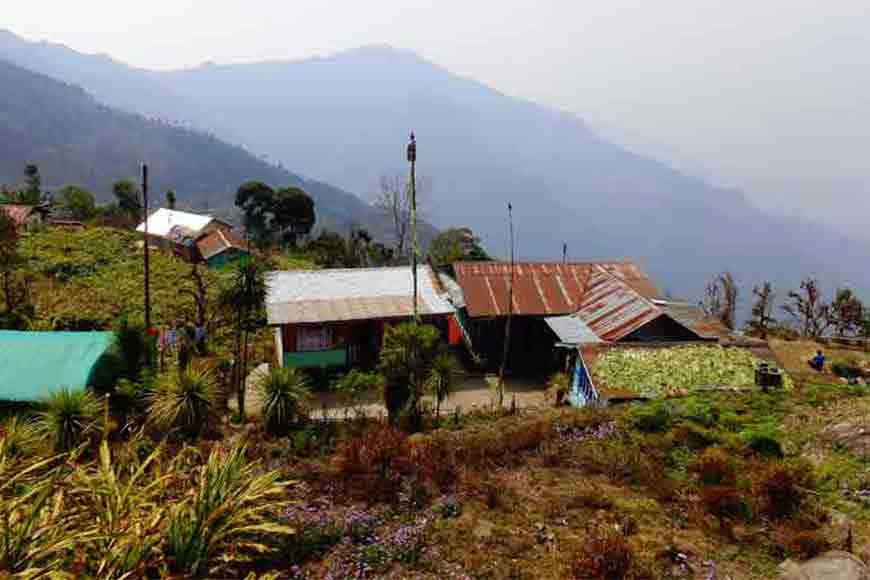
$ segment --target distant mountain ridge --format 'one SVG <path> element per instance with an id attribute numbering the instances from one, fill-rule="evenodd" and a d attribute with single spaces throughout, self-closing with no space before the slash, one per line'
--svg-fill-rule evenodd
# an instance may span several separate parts
<path id="1" fill-rule="evenodd" d="M 151 169 L 152 198 L 156 206 L 163 203 L 163 193 L 170 188 L 177 190 L 179 203 L 186 207 L 227 215 L 232 209 L 235 189 L 246 180 L 262 180 L 277 187 L 298 186 L 310 193 L 315 200 L 319 225 L 345 230 L 352 225 L 367 227 L 380 238 L 386 238 L 384 215 L 355 196 L 315 180 L 309 180 L 259 160 L 239 147 L 226 144 L 210 135 L 144 118 L 136 114 L 117 111 L 98 102 L 83 90 L 0 60 L 0 141 L 0 183 L 11 185 L 19 183 L 25 163 L 35 163 L 40 167 L 45 189 L 55 190 L 66 184 L 78 184 L 90 188 L 104 200 L 110 199 L 111 183 L 120 179 L 138 180 L 142 161 L 147 160 Z"/>
<path id="2" fill-rule="evenodd" d="M 383 47 L 370 47 L 302 61 L 207 66 L 172 72 L 150 72 L 126 67 L 124 75 L 133 75 L 127 91 L 123 75 L 112 88 L 104 85 L 119 63 L 76 53 L 52 57 L 41 45 L 17 40 L 15 52 L 31 64 L 50 61 L 56 77 L 79 81 L 100 100 L 144 112 L 155 104 L 138 98 L 134 87 L 143 82 L 167 95 L 160 117 L 205 125 L 224 138 L 238 141 L 306 174 L 369 197 L 376 191 L 380 174 L 405 170 L 404 147 L 409 130 L 418 132 L 419 172 L 434 183 L 428 213 L 437 226 L 471 226 L 494 255 L 507 255 L 507 203 L 514 205 L 518 256 L 529 259 L 561 257 L 562 242 L 568 242 L 570 258 L 634 258 L 643 263 L 666 292 L 698 299 L 708 278 L 724 269 L 732 269 L 742 286 L 745 304 L 751 285 L 770 279 L 783 295 L 806 275 L 820 277 L 829 293 L 837 283 L 870 289 L 870 274 L 861 266 L 870 254 L 870 246 L 818 225 L 767 215 L 748 202 L 740 191 L 716 187 L 610 143 L 591 129 L 578 117 L 505 95 L 478 82 L 456 76 L 409 51 Z M 97 72 L 85 76 L 75 62 L 80 56 Z M 10 52 L 8 39 L 0 44 L 0 55 Z"/>

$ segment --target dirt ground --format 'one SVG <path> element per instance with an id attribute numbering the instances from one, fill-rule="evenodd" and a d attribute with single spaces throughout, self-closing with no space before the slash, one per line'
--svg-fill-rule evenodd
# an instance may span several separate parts
<path id="1" fill-rule="evenodd" d="M 491 408 L 495 405 L 494 391 L 490 384 L 494 385 L 497 378 L 490 375 L 485 376 L 469 375 L 460 379 L 453 392 L 441 405 L 441 413 L 452 414 L 458 409 L 462 412 Z M 379 393 L 369 393 L 354 407 L 348 407 L 331 392 L 316 392 L 311 404 L 313 413 L 318 417 L 325 417 L 335 419 L 362 414 L 371 417 L 386 416 L 386 409 L 382 403 Z M 545 384 L 525 379 L 515 378 L 507 378 L 505 384 L 505 393 L 504 406 L 510 406 L 515 398 L 517 407 L 522 409 L 546 405 Z M 268 365 L 263 364 L 253 371 L 247 379 L 246 414 L 250 416 L 259 416 L 262 403 L 256 386 L 261 377 L 268 372 Z M 423 399 L 434 408 L 435 402 L 434 397 L 428 396 Z M 236 404 L 232 397 L 230 401 L 231 409 Z"/>

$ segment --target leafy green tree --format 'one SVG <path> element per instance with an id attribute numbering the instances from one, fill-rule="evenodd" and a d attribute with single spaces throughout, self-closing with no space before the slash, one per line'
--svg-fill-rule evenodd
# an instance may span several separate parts
<path id="1" fill-rule="evenodd" d="M 166 193 L 166 200 L 167 208 L 174 211 L 176 204 L 176 194 L 174 190 L 168 190 Z"/>
<path id="2" fill-rule="evenodd" d="M 421 402 L 434 360 L 443 350 L 439 331 L 432 325 L 419 325 L 412 322 L 405 322 L 385 328 L 378 369 L 385 378 L 384 397 L 391 423 L 395 423 L 401 413 L 408 412 L 412 428 L 418 426 L 422 416 Z"/>
<path id="3" fill-rule="evenodd" d="M 130 180 L 122 180 L 113 184 L 112 190 L 117 202 L 119 209 L 135 222 L 142 220 L 142 211 L 143 207 L 140 195 L 141 193 L 138 186 Z"/>
<path id="4" fill-rule="evenodd" d="M 311 197 L 299 188 L 291 187 L 275 191 L 273 204 L 271 210 L 272 216 L 272 224 L 280 230 L 282 241 L 295 247 L 297 239 L 301 236 L 308 235 L 311 231 L 316 221 L 314 202 Z"/>
<path id="5" fill-rule="evenodd" d="M 34 164 L 27 164 L 24 169 L 25 179 L 25 188 L 23 193 L 28 201 L 24 203 L 31 205 L 34 205 L 40 202 L 42 197 L 42 182 L 39 168 Z"/>
<path id="6" fill-rule="evenodd" d="M 273 234 L 270 227 L 270 223 L 275 197 L 275 191 L 268 185 L 262 182 L 253 181 L 242 184 L 237 190 L 235 204 L 244 214 L 244 227 L 256 245 L 261 248 L 267 248 L 273 242 Z"/>
<path id="7" fill-rule="evenodd" d="M 464 228 L 451 228 L 440 233 L 432 240 L 429 250 L 429 256 L 434 266 L 447 266 L 455 262 L 466 260 L 481 261 L 486 261 L 491 259 L 480 245 L 480 239 L 474 236 L 470 229 Z"/>
<path id="8" fill-rule="evenodd" d="M 59 196 L 60 202 L 66 212 L 72 219 L 79 220 L 88 220 L 96 216 L 97 210 L 95 196 L 88 190 L 78 186 L 70 185 L 63 188 L 58 192 Z"/>
<path id="9" fill-rule="evenodd" d="M 245 260 L 236 264 L 230 283 L 221 290 L 220 303 L 229 312 L 233 313 L 235 341 L 235 362 L 234 385 L 237 395 L 238 410 L 241 417 L 245 417 L 245 382 L 248 364 L 248 347 L 250 335 L 263 326 L 265 321 L 265 306 L 266 290 L 265 273 L 261 265 L 255 260 Z"/>

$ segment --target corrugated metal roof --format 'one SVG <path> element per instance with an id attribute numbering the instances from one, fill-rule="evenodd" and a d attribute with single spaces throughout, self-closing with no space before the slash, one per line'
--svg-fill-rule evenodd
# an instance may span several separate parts
<path id="1" fill-rule="evenodd" d="M 47 208 L 36 206 L 16 204 L 0 204 L 0 210 L 4 211 L 13 221 L 17 229 L 25 226 L 32 213 L 35 211 L 43 213 L 48 213 Z"/>
<path id="2" fill-rule="evenodd" d="M 618 278 L 602 270 L 597 270 L 590 276 L 586 291 L 576 315 L 600 338 L 608 342 L 617 341 L 664 314 L 661 310 Z"/>
<path id="3" fill-rule="evenodd" d="M 513 313 L 519 315 L 538 315 L 542 316 L 568 314 L 577 311 L 591 274 L 602 271 L 609 273 L 642 297 L 655 298 L 659 295 L 653 283 L 638 265 L 632 262 L 605 261 L 581 263 L 535 263 L 523 262 L 514 265 L 513 304 Z M 469 315 L 475 317 L 507 315 L 508 310 L 508 289 L 511 272 L 511 264 L 503 262 L 459 262 L 454 265 L 458 283 L 462 290 Z"/>
<path id="4" fill-rule="evenodd" d="M 654 304 L 674 320 L 687 327 L 703 338 L 708 339 L 718 339 L 730 337 L 732 333 L 717 319 L 707 316 L 701 307 L 685 302 L 658 300 L 653 300 Z"/>
<path id="5" fill-rule="evenodd" d="M 202 237 L 196 242 L 199 252 L 203 259 L 207 260 L 224 252 L 230 249 L 236 249 L 242 252 L 250 252 L 249 247 L 245 242 L 230 232 L 219 229 Z"/>
<path id="6" fill-rule="evenodd" d="M 565 315 L 567 316 L 549 317 L 544 320 L 558 337 L 559 342 L 572 345 L 589 344 L 597 344 L 603 342 L 580 318 L 574 315 Z"/>
<path id="7" fill-rule="evenodd" d="M 406 267 L 389 268 L 316 270 L 270 272 L 267 277 L 268 291 L 266 303 L 268 324 L 285 324 L 333 322 L 356 320 L 405 317 L 413 315 L 413 281 L 410 268 Z M 455 311 L 446 296 L 438 291 L 434 282 L 434 274 L 428 266 L 418 266 L 418 308 L 422 315 L 448 314 Z"/>
<path id="8" fill-rule="evenodd" d="M 147 221 L 148 225 L 149 234 L 164 237 L 168 237 L 171 231 L 174 227 L 181 226 L 190 230 L 195 234 L 197 234 L 216 218 L 208 215 L 202 215 L 164 208 L 160 208 L 150 215 Z M 137 226 L 137 231 L 144 232 L 145 228 L 145 222 Z"/>

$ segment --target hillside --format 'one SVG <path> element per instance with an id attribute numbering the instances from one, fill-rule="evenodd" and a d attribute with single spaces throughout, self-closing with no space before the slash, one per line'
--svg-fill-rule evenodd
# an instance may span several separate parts
<path id="1" fill-rule="evenodd" d="M 565 240 L 572 258 L 634 258 L 644 263 L 666 292 L 699 299 L 706 279 L 728 267 L 743 287 L 744 309 L 751 285 L 770 279 L 783 295 L 806 275 L 819 277 L 828 291 L 841 284 L 870 289 L 870 273 L 859 266 L 870 252 L 870 246 L 812 221 L 772 216 L 751 205 L 740 191 L 717 188 L 652 159 L 634 154 L 605 140 L 575 116 L 507 96 L 477 82 L 457 76 L 411 52 L 387 47 L 371 47 L 304 61 L 205 66 L 171 73 L 151 73 L 126 67 L 103 56 L 85 56 L 57 46 L 8 40 L 2 50 L 59 77 L 83 82 L 102 101 L 150 113 L 156 100 L 137 97 L 140 82 L 175 98 L 161 116 L 207 126 L 221 136 L 244 144 L 299 170 L 367 197 L 376 191 L 380 175 L 403 169 L 406 134 L 415 129 L 419 140 L 419 172 L 433 182 L 428 214 L 436 226 L 465 225 L 472 227 L 493 255 L 507 255 L 506 204 L 514 204 L 518 256 L 529 259 L 557 257 Z M 105 78 L 119 81 L 110 87 Z"/>
<path id="2" fill-rule="evenodd" d="M 92 189 L 104 200 L 108 199 L 112 182 L 124 178 L 138 180 L 140 163 L 147 159 L 151 170 L 152 190 L 160 203 L 163 192 L 170 188 L 177 191 L 180 206 L 207 209 L 226 214 L 231 210 L 235 189 L 243 182 L 256 179 L 278 186 L 300 186 L 315 198 L 319 225 L 345 229 L 351 224 L 360 224 L 383 236 L 382 220 L 378 212 L 357 197 L 320 182 L 305 179 L 262 161 L 240 148 L 221 141 L 213 136 L 109 108 L 101 104 L 83 90 L 0 60 L 0 138 L 0 183 L 17 184 L 25 163 L 36 163 L 41 169 L 44 187 L 53 190 L 66 184 L 80 184 Z"/>

